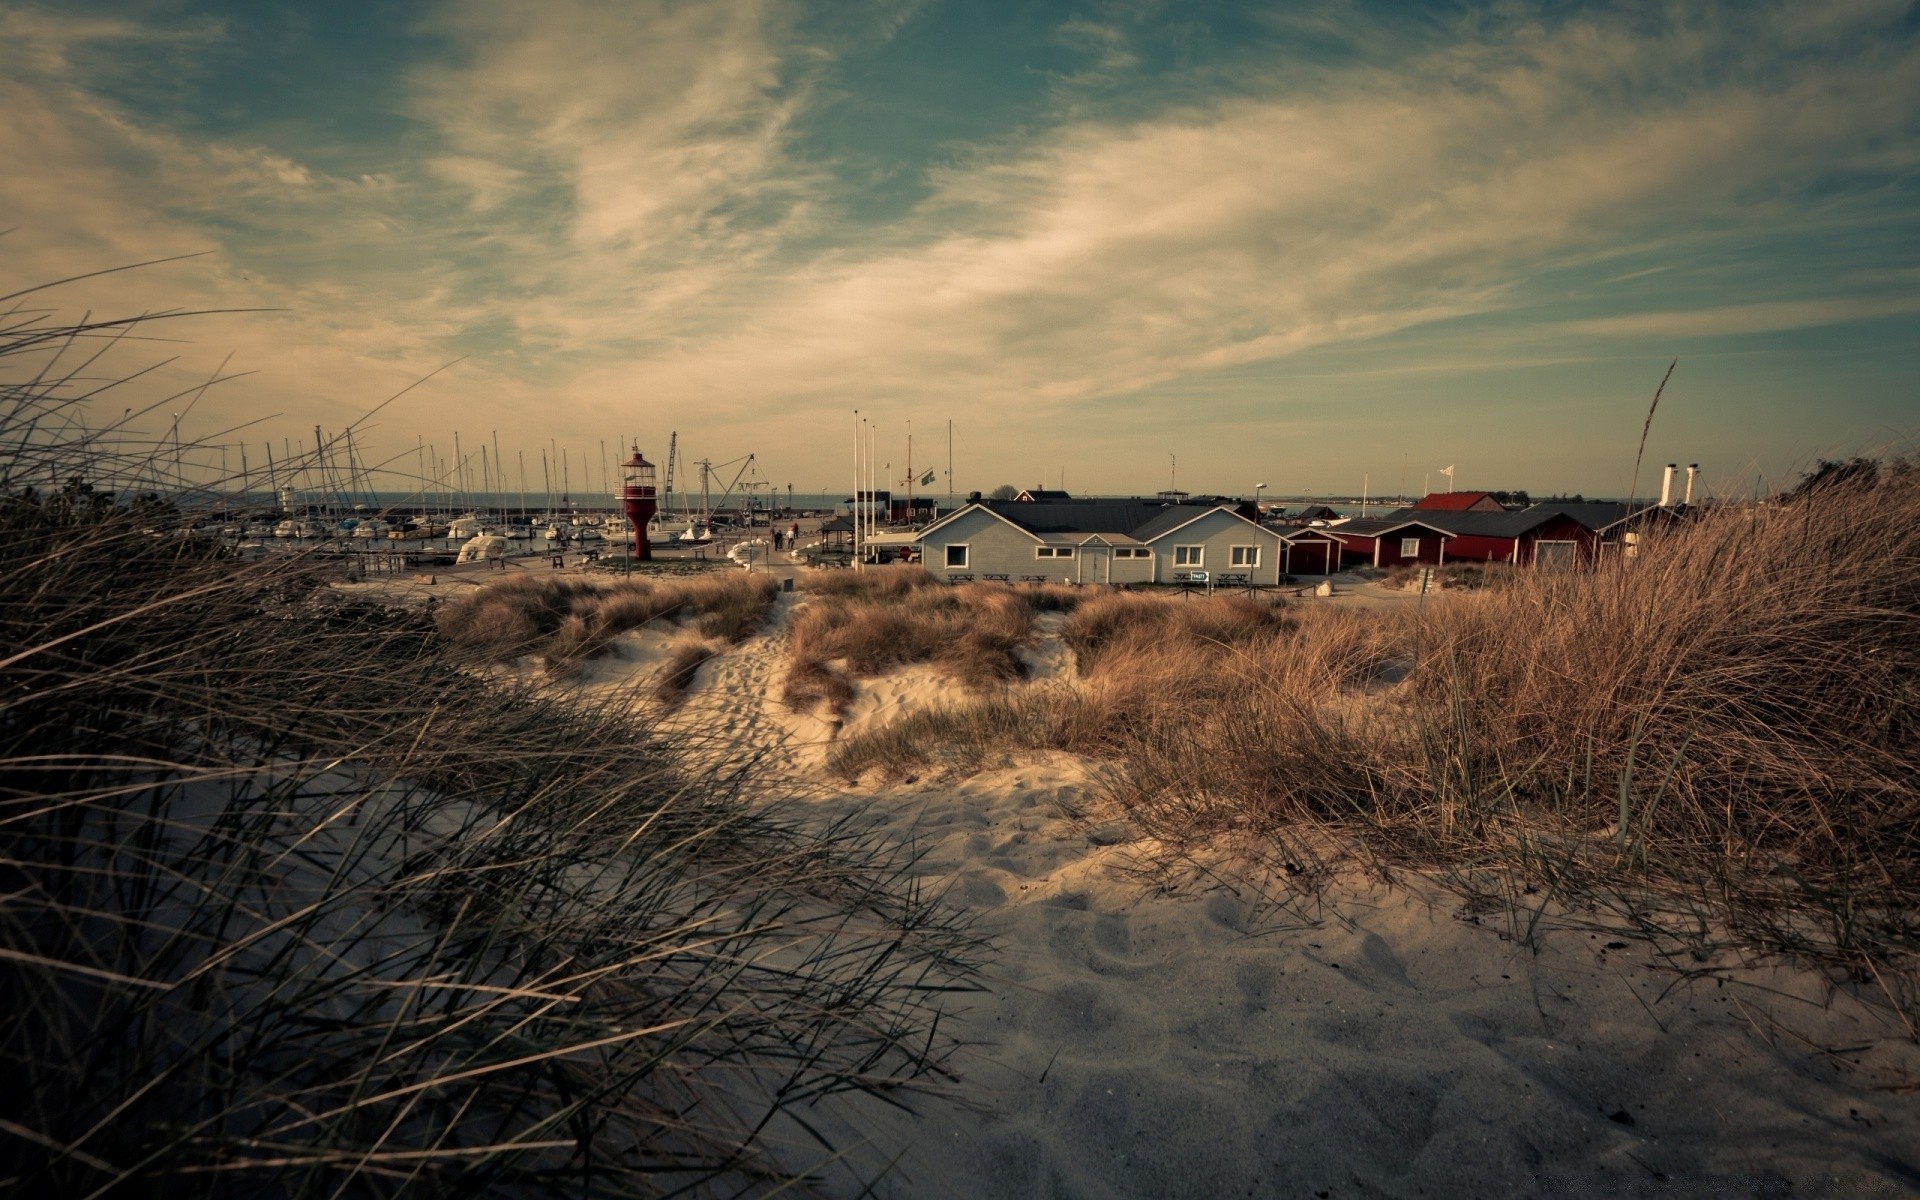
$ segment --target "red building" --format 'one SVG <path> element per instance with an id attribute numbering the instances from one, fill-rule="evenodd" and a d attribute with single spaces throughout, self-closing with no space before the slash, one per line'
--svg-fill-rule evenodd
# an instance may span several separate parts
<path id="1" fill-rule="evenodd" d="M 1413 562 L 1439 566 L 1445 562 L 1501 562 L 1516 566 L 1565 567 L 1593 565 L 1605 546 L 1615 545 L 1627 525 L 1628 507 L 1613 503 L 1541 503 L 1520 511 L 1469 509 L 1456 511 L 1404 509 L 1383 518 L 1345 523 L 1332 530 L 1341 538 L 1344 564 L 1387 567 Z"/>
<path id="2" fill-rule="evenodd" d="M 1426 513 L 1416 518 L 1409 509 L 1383 518 L 1349 521 L 1330 530 L 1341 542 L 1341 562 L 1347 566 L 1371 566 L 1384 568 L 1412 564 L 1439 566 L 1448 559 L 1447 543 L 1454 536 Z"/>
<path id="3" fill-rule="evenodd" d="M 1430 494 L 1410 507 L 1415 510 L 1426 512 L 1505 512 L 1505 508 L 1487 492 L 1447 492 Z"/>
<path id="4" fill-rule="evenodd" d="M 1342 552 L 1342 543 L 1339 538 L 1329 533 L 1314 529 L 1300 529 L 1284 535 L 1284 573 L 1295 576 L 1332 574 L 1339 569 Z"/>

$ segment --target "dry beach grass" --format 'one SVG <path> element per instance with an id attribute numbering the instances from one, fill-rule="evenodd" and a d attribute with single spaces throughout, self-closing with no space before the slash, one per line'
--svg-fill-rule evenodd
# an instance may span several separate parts
<path id="1" fill-rule="evenodd" d="M 1870 480 L 1853 479 L 1778 503 L 1728 506 L 1644 536 L 1638 556 L 1594 572 L 1513 574 L 1496 587 L 1375 613 L 1306 604 L 1278 610 L 1242 600 L 1103 595 L 1080 604 L 1061 631 L 1081 667 L 1073 687 L 956 701 L 837 745 L 830 765 L 850 778 L 875 769 L 897 776 L 939 762 L 963 775 L 1004 749 L 1056 749 L 1107 756 L 1121 764 L 1117 796 L 1151 832 L 1187 846 L 1225 830 L 1254 828 L 1278 839 L 1315 827 L 1395 860 L 1447 865 L 1462 886 L 1537 911 L 1549 896 L 1603 904 L 1647 934 L 1699 949 L 1726 940 L 1807 954 L 1872 980 L 1911 1012 L 1920 882 L 1920 786 L 1913 772 L 1920 673 L 1920 477 L 1899 463 Z"/>
<path id="2" fill-rule="evenodd" d="M 786 1116 L 834 1092 L 876 1093 L 945 1079 L 942 996 L 967 977 L 976 944 L 961 920 L 923 895 L 901 852 L 853 822 L 803 822 L 774 805 L 743 803 L 738 771 L 689 772 L 625 712 L 484 681 L 462 665 L 473 658 L 539 652 L 565 663 L 626 624 L 696 611 L 715 637 L 739 636 L 765 601 L 733 579 L 642 589 L 525 588 L 437 628 L 414 613 L 337 599 L 317 562 L 292 554 L 249 566 L 179 531 L 170 503 L 111 494 L 141 451 L 124 432 L 110 446 L 69 418 L 77 391 L 61 363 L 110 328 L 63 327 L 18 309 L 0 319 L 0 528 L 15 556 L 0 580 L 0 1053 L 0 1190 L 23 1195 L 655 1195 L 684 1189 L 771 1193 L 838 1151 Z"/>
<path id="3" fill-rule="evenodd" d="M 852 695 L 854 681 L 920 662 L 933 665 L 956 685 L 977 691 L 1020 680 L 1025 670 L 1016 651 L 1030 640 L 1036 611 L 1070 609 L 1083 595 L 1075 589 L 1049 585 L 947 587 L 916 567 L 895 567 L 863 572 L 827 572 L 810 577 L 807 587 L 815 599 L 794 621 L 790 631 L 791 665 L 783 696 L 791 706 L 839 711 Z"/>
<path id="4" fill-rule="evenodd" d="M 750 635 L 769 610 L 779 585 L 766 576 L 717 571 L 692 577 L 611 582 L 572 576 L 526 575 L 486 587 L 441 608 L 436 617 L 439 628 L 458 652 L 476 662 L 503 663 L 524 657 L 537 657 L 551 670 L 563 672 L 607 651 L 620 634 L 656 621 L 692 623 L 701 635 L 734 644 Z"/>

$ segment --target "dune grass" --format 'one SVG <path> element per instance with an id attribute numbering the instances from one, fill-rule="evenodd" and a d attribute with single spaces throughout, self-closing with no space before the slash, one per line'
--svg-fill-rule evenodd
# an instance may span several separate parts
<path id="1" fill-rule="evenodd" d="M 717 572 L 690 577 L 630 580 L 616 583 L 584 578 L 526 575 L 486 586 L 441 608 L 436 617 L 440 631 L 457 651 L 474 662 L 503 663 L 526 657 L 538 657 L 551 670 L 561 672 L 607 652 L 618 635 L 655 621 L 691 622 L 703 636 L 736 643 L 750 636 L 772 607 L 779 585 L 769 577 L 738 572 Z"/>
<path id="2" fill-rule="evenodd" d="M 670 707 L 681 702 L 700 667 L 720 652 L 720 648 L 710 641 L 697 640 L 680 644 L 670 656 L 667 663 L 660 671 L 654 682 L 654 695 L 665 705 Z"/>
<path id="3" fill-rule="evenodd" d="M 1026 672 L 1017 650 L 1031 640 L 1035 610 L 1066 610 L 1084 595 L 1078 589 L 1040 586 L 1010 588 L 990 585 L 947 586 L 917 567 L 901 566 L 860 572 L 838 571 L 811 573 L 802 584 L 812 599 L 790 626 L 790 668 L 782 699 L 790 706 L 803 709 L 820 707 L 837 714 L 853 696 L 853 680 L 916 664 L 930 664 L 961 688 L 978 691 L 1018 681 Z"/>
<path id="4" fill-rule="evenodd" d="M 463 665 L 499 639 L 539 648 L 574 618 L 600 631 L 656 609 L 658 595 L 543 592 L 501 608 L 491 637 L 441 630 L 421 616 L 338 598 L 318 564 L 297 554 L 245 565 L 198 541 L 166 536 L 170 501 L 129 501 L 85 473 L 111 471 L 90 431 L 73 419 L 58 356 L 91 335 L 18 313 L 1 321 L 0 532 L 15 555 L 0 585 L 0 1062 L 0 1190 L 23 1195 L 648 1195 L 773 1192 L 845 1148 L 812 1141 L 802 1109 L 835 1092 L 883 1093 L 947 1080 L 941 997 L 967 982 L 977 941 L 912 884 L 904 858 L 853 822 L 831 826 L 738 795 L 751 763 L 690 775 L 625 715 L 486 683 Z M 747 602 L 721 588 L 667 605 L 736 627 Z"/>
<path id="5" fill-rule="evenodd" d="M 1071 693 L 981 697 L 846 741 L 829 760 L 842 773 L 917 771 L 932 762 L 975 766 L 998 749 L 1051 748 L 1111 756 L 1119 765 L 1115 795 L 1151 833 L 1188 846 L 1232 827 L 1282 835 L 1310 826 L 1365 843 L 1373 854 L 1448 865 L 1464 885 L 1537 910 L 1548 898 L 1612 905 L 1655 935 L 1691 938 L 1711 925 L 1746 943 L 1805 952 L 1868 973 L 1906 962 L 1884 985 L 1913 1003 L 1912 953 L 1920 947 L 1920 722 L 1920 545 L 1920 474 L 1902 466 L 1781 501 L 1721 508 L 1674 527 L 1649 527 L 1632 559 L 1585 573 L 1506 572 L 1497 585 L 1380 612 L 1304 604 L 1276 612 L 1241 603 L 1103 594 L 1080 605 L 1062 629 L 1082 673 Z"/>

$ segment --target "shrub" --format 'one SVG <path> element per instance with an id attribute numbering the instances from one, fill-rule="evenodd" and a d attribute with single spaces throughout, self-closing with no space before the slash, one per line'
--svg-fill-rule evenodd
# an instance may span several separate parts
<path id="1" fill-rule="evenodd" d="M 852 682 L 833 665 L 841 660 L 852 677 L 870 677 L 912 664 L 931 663 L 956 683 L 976 690 L 1020 680 L 1025 670 L 1016 650 L 1031 637 L 1033 611 L 1025 591 L 989 585 L 950 587 L 944 584 L 911 582 L 909 578 L 930 579 L 924 572 L 908 568 L 895 572 L 823 573 L 833 590 L 821 595 L 795 617 L 790 628 L 790 671 L 783 697 L 789 705 L 804 709 L 824 702 L 836 711 L 853 697 Z M 849 587 L 837 580 L 839 574 L 871 574 L 882 577 L 873 584 Z"/>
<path id="2" fill-rule="evenodd" d="M 702 634 L 735 642 L 748 637 L 770 609 L 777 595 L 777 585 L 770 577 L 728 572 L 681 578 L 641 579 L 616 583 L 561 576 L 522 576 L 485 587 L 442 608 L 436 617 L 441 630 L 458 651 L 476 661 L 499 663 L 537 654 L 557 672 L 605 652 L 619 635 L 654 621 L 680 621 L 697 618 Z"/>

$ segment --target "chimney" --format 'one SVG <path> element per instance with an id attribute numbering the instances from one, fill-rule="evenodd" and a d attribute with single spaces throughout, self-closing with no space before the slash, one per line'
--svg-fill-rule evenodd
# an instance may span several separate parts
<path id="1" fill-rule="evenodd" d="M 1690 464 L 1686 469 L 1684 489 L 1683 504 L 1690 507 L 1693 505 L 1696 485 L 1699 472 L 1699 464 Z"/>
<path id="2" fill-rule="evenodd" d="M 1666 464 L 1663 475 L 1659 504 L 1661 508 L 1671 507 L 1673 499 L 1673 493 L 1676 474 L 1678 469 L 1676 464 Z"/>

